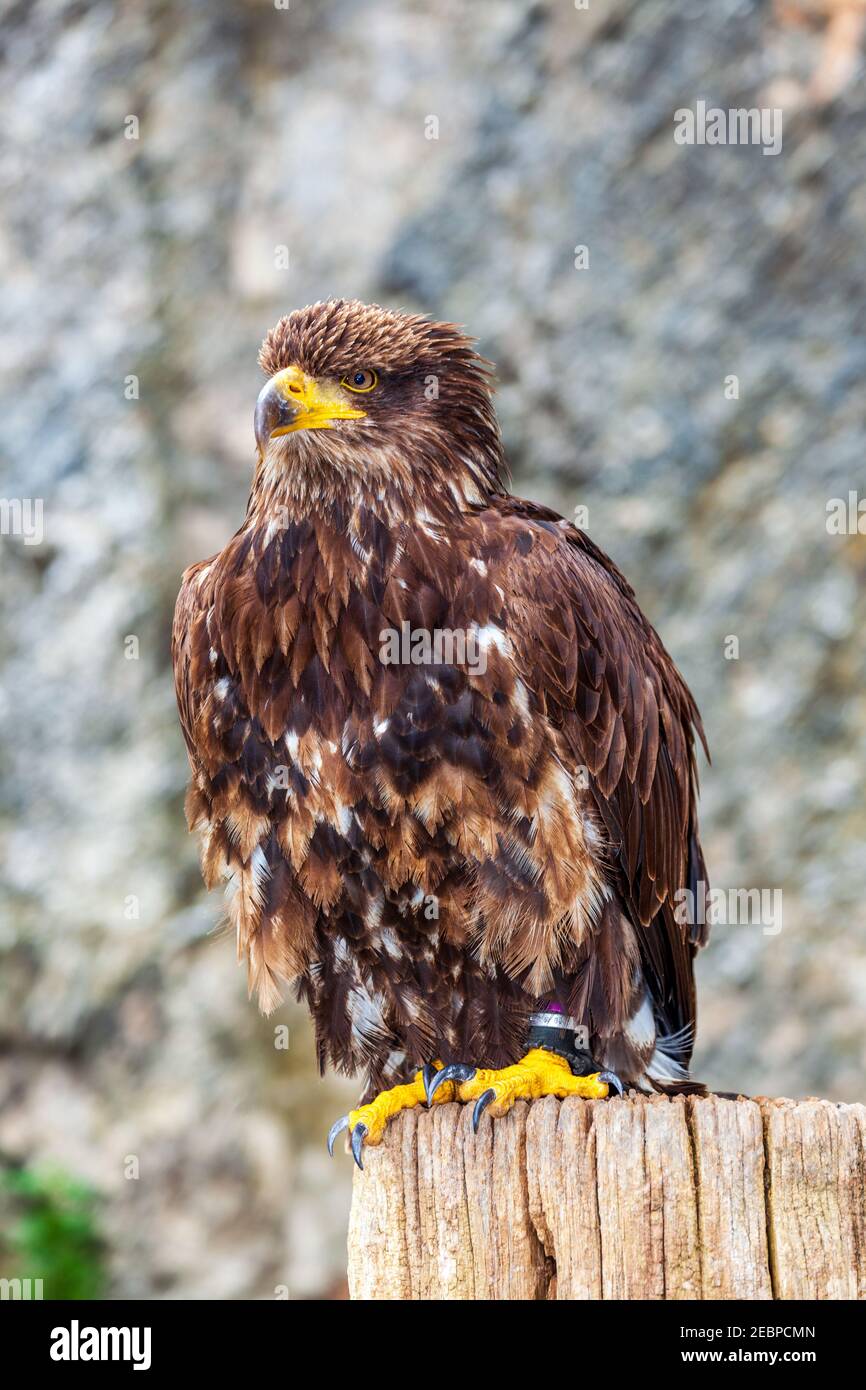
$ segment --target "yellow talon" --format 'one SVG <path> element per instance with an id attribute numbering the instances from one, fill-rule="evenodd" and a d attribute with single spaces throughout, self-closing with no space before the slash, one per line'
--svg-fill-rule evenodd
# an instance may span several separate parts
<path id="1" fill-rule="evenodd" d="M 476 1102 L 472 1128 L 477 1129 L 481 1114 L 487 1107 L 495 1117 L 505 1115 L 518 1099 L 533 1099 L 552 1094 L 561 1098 L 572 1095 L 590 1099 L 605 1099 L 609 1095 L 610 1083 L 621 1092 L 621 1083 L 612 1071 L 576 1077 L 565 1058 L 544 1048 L 533 1048 L 516 1064 L 499 1070 L 476 1069 L 460 1064 L 450 1064 L 444 1077 L 431 1080 L 429 1095 L 422 1070 L 417 1071 L 412 1082 L 395 1086 L 382 1092 L 371 1101 L 351 1111 L 333 1126 L 328 1137 L 329 1152 L 333 1153 L 333 1145 L 338 1132 L 348 1129 L 352 1153 L 359 1168 L 363 1167 L 362 1152 L 365 1145 L 379 1145 L 389 1121 L 401 1111 L 426 1102 L 434 1104 L 455 1100 Z M 437 1072 L 445 1070 L 440 1060 L 433 1064 Z"/>
<path id="2" fill-rule="evenodd" d="M 411 1083 L 397 1085 L 378 1094 L 372 1101 L 349 1112 L 348 1125 L 351 1134 L 357 1124 L 363 1124 L 367 1131 L 365 1138 L 367 1144 L 378 1144 L 381 1140 L 388 1121 L 402 1110 L 415 1107 L 426 1099 L 421 1070 L 418 1071 Z"/>
<path id="3" fill-rule="evenodd" d="M 354 1140 L 357 1125 L 365 1127 L 361 1139 L 364 1145 L 376 1145 L 380 1143 L 390 1119 L 403 1110 L 412 1108 L 427 1101 L 423 1070 L 418 1070 L 411 1083 L 397 1085 L 378 1094 L 372 1101 L 349 1112 L 345 1124 L 338 1122 L 341 1127 L 346 1128 Z M 454 1100 L 454 1083 L 448 1082 L 439 1088 L 433 1098 L 432 1103 Z M 442 1069 L 443 1063 L 437 1060 L 433 1065 L 438 1070 Z"/>
<path id="4" fill-rule="evenodd" d="M 533 1099 L 548 1095 L 563 1097 L 574 1095 L 589 1099 L 605 1099 L 609 1093 L 608 1083 L 600 1079 L 600 1073 L 584 1076 L 574 1076 L 566 1059 L 543 1048 L 534 1048 L 515 1065 L 498 1070 L 478 1069 L 470 1079 L 457 1083 L 457 1098 L 462 1101 L 479 1100 L 488 1090 L 494 1093 L 488 1108 L 493 1116 L 503 1116 L 518 1099 Z"/>

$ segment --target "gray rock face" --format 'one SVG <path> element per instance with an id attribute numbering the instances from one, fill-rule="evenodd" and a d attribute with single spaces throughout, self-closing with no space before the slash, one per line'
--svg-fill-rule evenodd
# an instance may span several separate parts
<path id="1" fill-rule="evenodd" d="M 350 1165 L 324 1156 L 326 1124 L 354 1097 L 351 1082 L 317 1080 L 305 1019 L 292 1005 L 266 1022 L 249 1006 L 230 942 L 211 939 L 221 903 L 205 899 L 180 810 L 186 769 L 168 666 L 168 625 L 182 567 L 220 547 L 241 518 L 252 461 L 257 342 L 282 311 L 331 294 L 357 295 L 466 322 L 499 368 L 499 406 L 518 491 L 572 513 L 588 508 L 587 529 L 627 573 L 700 700 L 715 763 L 703 773 L 703 824 L 713 884 L 726 889 L 782 889 L 782 923 L 718 925 L 699 967 L 701 1017 L 696 1072 L 716 1088 L 861 1100 L 866 1024 L 864 873 L 866 734 L 866 533 L 828 531 L 827 501 L 866 496 L 863 429 L 866 129 L 857 48 L 826 6 L 717 0 L 711 5 L 589 0 L 589 5 L 330 0 L 312 5 L 35 2 L 4 7 L 0 226 L 3 499 L 43 499 L 44 540 L 2 534 L 2 827 L 6 881 L 0 911 L 0 1152 L 29 1163 L 56 1162 L 98 1188 L 116 1295 L 300 1296 L 339 1284 Z M 675 111 L 708 106 L 781 108 L 784 146 L 676 144 Z"/>

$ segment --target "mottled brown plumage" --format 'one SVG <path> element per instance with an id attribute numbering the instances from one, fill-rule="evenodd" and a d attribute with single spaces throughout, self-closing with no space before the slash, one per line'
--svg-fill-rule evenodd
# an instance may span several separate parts
<path id="1" fill-rule="evenodd" d="M 269 378 L 292 368 L 366 414 L 264 439 L 244 524 L 219 555 L 186 571 L 177 606 L 173 643 L 178 702 L 192 770 L 187 806 L 190 826 L 201 829 L 203 872 L 209 887 L 229 877 L 238 945 L 263 1008 L 272 1009 L 290 982 L 312 1009 L 321 1063 L 366 1073 L 368 1094 L 434 1057 L 500 1067 L 521 1056 L 530 1011 L 551 997 L 590 1026 L 593 1054 L 628 1080 L 677 1084 L 686 1074 L 695 1014 L 692 960 L 698 937 L 674 917 L 674 893 L 705 875 L 696 830 L 693 726 L 701 728 L 691 696 L 623 576 L 586 536 L 554 512 L 509 496 L 487 365 L 457 328 L 344 300 L 291 313 L 266 337 L 259 360 Z M 383 632 L 469 632 L 484 657 L 473 663 L 382 664 Z M 377 373 L 376 388 L 356 397 L 338 383 L 353 372 Z"/>

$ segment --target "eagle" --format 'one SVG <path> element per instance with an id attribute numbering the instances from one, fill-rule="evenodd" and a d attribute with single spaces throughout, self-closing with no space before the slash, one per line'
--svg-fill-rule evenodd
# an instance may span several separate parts
<path id="1" fill-rule="evenodd" d="M 327 1145 L 345 1128 L 357 1163 L 398 1111 L 421 1103 L 474 1102 L 473 1123 L 506 1113 L 517 1099 L 549 1094 L 606 1098 L 624 1090 L 700 1090 L 689 1074 L 696 1013 L 693 961 L 707 929 L 682 907 L 706 875 L 697 827 L 696 735 L 707 748 L 695 701 L 622 573 L 585 533 L 553 510 L 513 496 L 493 399 L 493 367 L 455 323 L 334 298 L 284 315 L 264 339 L 258 359 L 267 379 L 255 405 L 256 464 L 244 522 L 220 553 L 185 570 L 174 619 L 172 649 L 178 707 L 191 770 L 186 809 L 189 828 L 199 832 L 205 884 L 226 883 L 238 952 L 263 1011 L 272 1011 L 290 986 L 312 1014 L 319 1065 L 362 1077 L 358 1106 L 334 1124 Z"/>

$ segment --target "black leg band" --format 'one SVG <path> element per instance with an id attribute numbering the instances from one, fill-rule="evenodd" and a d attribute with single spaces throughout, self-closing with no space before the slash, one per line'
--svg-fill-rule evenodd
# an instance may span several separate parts
<path id="1" fill-rule="evenodd" d="M 527 1039 L 527 1048 L 544 1048 L 562 1057 L 568 1062 L 573 1075 L 588 1075 L 598 1070 L 586 1046 L 586 1029 L 577 1031 L 572 1027 L 558 1027 L 531 1023 Z"/>

